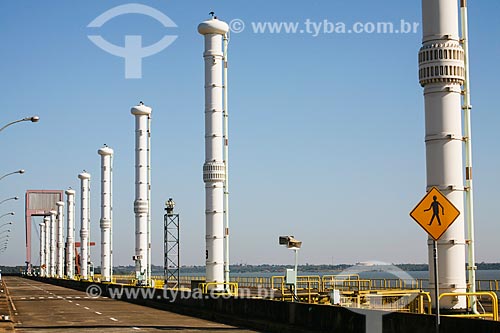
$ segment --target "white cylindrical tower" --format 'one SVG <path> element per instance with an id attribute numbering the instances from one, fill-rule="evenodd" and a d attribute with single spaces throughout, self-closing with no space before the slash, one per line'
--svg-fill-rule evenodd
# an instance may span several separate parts
<path id="1" fill-rule="evenodd" d="M 61 201 L 56 203 L 57 209 L 57 244 L 56 242 L 57 248 L 56 270 L 56 274 L 58 278 L 63 278 L 64 274 L 64 239 L 63 235 L 64 219 L 64 207 L 65 203 Z"/>
<path id="2" fill-rule="evenodd" d="M 44 216 L 45 230 L 45 241 L 44 246 L 45 244 L 45 257 L 44 255 L 45 263 L 44 261 L 45 267 L 45 275 L 43 276 L 47 277 L 50 276 L 50 250 L 51 230 L 51 220 L 49 216 Z"/>
<path id="3" fill-rule="evenodd" d="M 438 264 L 440 292 L 466 292 L 465 267 L 464 210 L 464 185 L 463 173 L 461 105 L 461 86 L 464 81 L 464 53 L 459 41 L 458 26 L 459 28 L 457 0 L 422 0 L 423 36 L 423 44 L 419 53 L 419 82 L 424 87 L 425 109 L 427 184 L 427 190 L 433 186 L 438 187 L 462 214 L 457 219 L 438 241 Z M 465 309 L 466 305 L 464 296 L 455 298 L 445 298 L 439 307 L 447 310 Z M 434 281 L 433 249 L 432 240 L 428 239 L 428 246 L 430 273 L 430 281 Z M 434 289 L 434 283 L 430 282 L 430 288 Z"/>
<path id="4" fill-rule="evenodd" d="M 78 174 L 78 177 L 81 181 L 81 217 L 80 240 L 80 259 L 81 277 L 84 281 L 89 279 L 89 271 L 88 271 L 90 260 L 90 240 L 89 238 L 90 234 L 89 230 L 90 226 L 90 197 L 89 193 L 90 189 L 90 174 L 86 172 Z"/>
<path id="5" fill-rule="evenodd" d="M 57 225 L 56 216 L 57 212 L 55 211 L 50 211 L 50 261 L 49 276 L 52 277 L 56 277 L 56 249 Z"/>
<path id="6" fill-rule="evenodd" d="M 75 190 L 69 189 L 65 191 L 67 199 L 67 227 L 66 260 L 66 274 L 69 279 L 73 279 L 75 274 L 75 261 L 74 257 L 75 249 Z"/>
<path id="7" fill-rule="evenodd" d="M 40 276 L 44 277 L 46 273 L 45 264 L 46 260 L 45 257 L 45 252 L 46 248 L 45 243 L 46 239 L 45 230 L 45 223 L 41 223 L 39 224 L 40 230 L 40 257 Z"/>
<path id="8" fill-rule="evenodd" d="M 222 39 L 229 29 L 226 23 L 215 18 L 199 23 L 198 32 L 204 36 L 205 48 L 203 55 L 205 63 L 205 162 L 203 168 L 203 179 L 205 183 L 206 199 L 206 281 L 222 284 L 217 288 L 222 288 L 224 280 L 224 226 L 223 222 L 224 206 L 224 192 L 225 166 L 223 160 L 223 79 L 223 50 Z"/>
<path id="9" fill-rule="evenodd" d="M 105 145 L 105 146 L 99 149 L 98 153 L 101 157 L 101 217 L 100 221 L 101 235 L 101 281 L 106 282 L 110 282 L 112 277 L 111 256 L 111 213 L 112 207 L 111 196 L 112 188 L 111 183 L 113 150 Z"/>
<path id="10" fill-rule="evenodd" d="M 148 276 L 149 268 L 149 250 L 150 244 L 148 244 L 149 234 L 148 220 L 149 206 L 149 193 L 148 195 L 149 185 L 148 181 L 149 157 L 149 122 L 148 120 L 151 114 L 152 109 L 141 102 L 139 105 L 132 107 L 131 112 L 135 117 L 135 131 L 136 135 L 135 158 L 135 199 L 134 203 L 135 223 L 135 255 L 132 257 L 135 263 L 136 277 L 139 285 L 145 285 L 149 284 L 150 277 Z"/>

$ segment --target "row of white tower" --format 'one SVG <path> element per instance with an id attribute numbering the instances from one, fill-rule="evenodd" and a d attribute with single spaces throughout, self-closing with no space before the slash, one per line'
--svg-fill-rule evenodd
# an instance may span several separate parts
<path id="1" fill-rule="evenodd" d="M 40 223 L 40 256 L 41 276 L 48 277 L 74 279 L 76 275 L 75 266 L 75 198 L 76 191 L 68 188 L 65 192 L 67 203 L 60 201 L 56 203 L 57 210 L 48 212 L 44 219 L 44 223 Z M 110 265 L 111 249 L 110 245 L 111 237 L 111 177 L 112 165 L 111 158 L 114 150 L 105 146 L 97 151 L 102 157 L 102 195 L 101 228 L 102 232 L 101 239 L 101 261 L 102 281 L 111 281 L 111 270 Z M 78 175 L 81 182 L 81 217 L 80 240 L 80 278 L 86 280 L 91 276 L 90 245 L 90 173 L 84 172 Z M 68 207 L 66 213 L 66 237 L 64 237 L 64 206 Z"/>
<path id="2" fill-rule="evenodd" d="M 227 156 L 228 152 L 227 111 L 227 60 L 228 24 L 213 18 L 200 24 L 197 29 L 205 38 L 205 51 L 203 55 L 205 60 L 205 162 L 203 166 L 203 179 L 205 183 L 206 201 L 206 281 L 221 284 L 229 280 L 228 176 Z M 135 216 L 135 254 L 132 259 L 135 263 L 135 276 L 139 285 L 150 285 L 151 269 L 150 152 L 150 123 L 152 109 L 142 103 L 130 109 L 136 120 L 136 140 L 135 169 L 136 173 L 134 210 Z M 101 268 L 103 281 L 112 281 L 112 211 L 111 207 L 112 161 L 113 150 L 106 146 L 97 151 L 101 157 Z M 64 203 L 58 203 L 58 210 L 41 224 L 40 256 L 47 267 L 41 275 L 63 277 L 63 209 Z M 81 274 L 82 279 L 89 279 L 90 253 L 90 173 L 84 172 L 77 176 L 81 181 L 81 226 L 80 230 Z M 68 213 L 66 267 L 67 277 L 74 278 L 74 191 L 70 190 L 66 192 L 68 199 Z M 56 237 L 53 219 L 57 213 L 57 235 Z"/>
<path id="3" fill-rule="evenodd" d="M 227 47 L 229 26 L 224 22 L 213 18 L 200 24 L 197 31 L 205 37 L 205 50 L 203 56 L 205 60 L 205 162 L 203 166 L 203 179 L 205 183 L 206 201 L 206 282 L 217 283 L 218 287 L 229 281 L 229 269 L 228 168 L 227 162 L 228 150 L 227 113 Z M 150 195 L 151 191 L 150 174 L 150 126 L 152 109 L 141 102 L 130 110 L 136 119 L 135 190 L 134 210 L 135 216 L 135 253 L 133 257 L 135 264 L 135 276 L 139 285 L 151 285 L 151 222 Z M 58 203 L 58 210 L 50 214 L 40 226 L 40 257 L 46 268 L 42 270 L 42 276 L 63 277 L 65 264 L 67 277 L 74 278 L 74 216 L 75 194 L 74 190 L 68 190 L 67 217 L 68 215 L 67 234 L 66 263 L 63 254 L 64 249 L 63 230 L 63 202 Z M 102 281 L 112 281 L 112 162 L 113 150 L 106 146 L 97 151 L 101 157 L 101 275 Z M 80 238 L 81 278 L 87 280 L 90 274 L 90 173 L 84 172 L 77 176 L 81 181 L 81 219 Z"/>
<path id="4" fill-rule="evenodd" d="M 142 103 L 132 108 L 131 113 L 136 117 L 136 180 L 134 208 L 136 222 L 135 227 L 135 254 L 133 258 L 136 265 L 136 276 L 139 285 L 150 285 L 151 267 L 151 257 L 150 178 L 150 117 L 152 109 Z M 48 212 L 40 226 L 40 245 L 41 275 L 45 277 L 64 278 L 75 279 L 75 191 L 70 189 L 65 192 L 67 199 L 67 214 L 66 244 L 64 240 L 64 202 L 57 202 L 57 210 Z M 101 281 L 106 282 L 112 281 L 113 258 L 112 253 L 112 193 L 113 149 L 105 145 L 97 151 L 101 158 L 101 217 L 100 221 L 101 239 Z M 85 171 L 78 175 L 81 184 L 80 201 L 81 216 L 80 235 L 80 279 L 87 280 L 93 276 L 92 265 L 90 258 L 90 183 L 91 175 Z"/>

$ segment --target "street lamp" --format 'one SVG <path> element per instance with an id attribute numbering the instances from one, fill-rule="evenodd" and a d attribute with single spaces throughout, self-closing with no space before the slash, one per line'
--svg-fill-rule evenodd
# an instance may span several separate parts
<path id="1" fill-rule="evenodd" d="M 6 174 L 0 177 L 0 181 L 1 180 L 6 177 L 10 175 L 18 173 L 21 174 L 25 173 L 25 170 L 23 169 L 22 169 L 12 172 Z"/>
<path id="2" fill-rule="evenodd" d="M 20 198 L 16 196 L 15 197 L 11 197 L 3 200 L 1 202 L 0 200 L 0 204 L 1 204 L 9 200 L 17 200 Z"/>
<path id="3" fill-rule="evenodd" d="M 297 297 L 297 281 L 298 259 L 298 250 L 301 248 L 302 242 L 294 238 L 294 236 L 279 236 L 279 244 L 284 245 L 289 249 L 293 250 L 295 254 L 295 264 L 293 274 L 288 273 L 291 271 L 287 270 L 286 274 L 285 279 L 286 284 L 293 284 L 294 288 L 293 292 L 294 294 L 294 302 Z"/>
<path id="4" fill-rule="evenodd" d="M 6 213 L 2 215 L 0 215 L 0 219 L 1 218 L 8 215 L 15 215 L 15 213 L 13 212 L 8 212 L 10 213 Z"/>
<path id="5" fill-rule="evenodd" d="M 2 223 L 4 224 L 0 225 L 0 229 L 1 228 L 6 225 L 12 225 L 12 222 L 5 222 L 7 223 Z"/>
<path id="6" fill-rule="evenodd" d="M 9 123 L 5 125 L 1 128 L 0 127 L 0 132 L 6 128 L 16 123 L 20 122 L 29 121 L 34 122 L 38 122 L 40 118 L 37 116 L 33 116 L 31 117 L 26 117 Z"/>

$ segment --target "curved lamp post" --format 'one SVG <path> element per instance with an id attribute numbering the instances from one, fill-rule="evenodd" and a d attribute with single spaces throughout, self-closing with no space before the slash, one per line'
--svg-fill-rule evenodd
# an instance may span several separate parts
<path id="1" fill-rule="evenodd" d="M 14 223 L 10 222 L 5 222 L 7 223 L 2 223 L 4 224 L 0 225 L 0 229 L 1 228 L 6 225 L 11 225 Z"/>
<path id="2" fill-rule="evenodd" d="M 8 215 L 15 215 L 15 213 L 14 212 L 10 212 L 8 213 L 7 213 L 0 215 L 0 219 L 1 218 Z"/>
<path id="3" fill-rule="evenodd" d="M 26 117 L 9 123 L 5 125 L 1 128 L 0 127 L 0 132 L 6 128 L 16 123 L 20 122 L 29 121 L 34 122 L 38 122 L 40 118 L 37 116 L 33 116 L 31 117 Z"/>
<path id="4" fill-rule="evenodd" d="M 10 175 L 18 173 L 21 174 L 25 173 L 25 170 L 23 169 L 19 169 L 19 170 L 12 172 L 6 174 L 0 177 L 0 181 L 1 180 L 6 177 Z"/>
<path id="5" fill-rule="evenodd" d="M 5 199 L 0 201 L 0 205 L 1 204 L 7 201 L 12 200 L 17 200 L 20 198 L 17 196 L 8 198 Z"/>

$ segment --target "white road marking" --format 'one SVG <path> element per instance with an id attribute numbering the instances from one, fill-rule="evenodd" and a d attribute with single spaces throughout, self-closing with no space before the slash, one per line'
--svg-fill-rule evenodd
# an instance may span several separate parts
<path id="1" fill-rule="evenodd" d="M 43 297 L 39 297 L 39 299 L 44 299 L 46 297 L 41 296 Z"/>
<path id="2" fill-rule="evenodd" d="M 25 300 L 27 298 L 25 297 L 21 297 L 21 300 Z"/>
<path id="3" fill-rule="evenodd" d="M 68 300 L 68 302 L 72 303 L 73 301 L 72 300 Z"/>
<path id="4" fill-rule="evenodd" d="M 95 313 L 99 315 L 102 315 L 102 313 L 96 311 Z"/>
<path id="5" fill-rule="evenodd" d="M 114 321 L 118 321 L 118 320 L 112 317 L 108 318 Z"/>
<path id="6" fill-rule="evenodd" d="M 89 310 L 89 308 L 88 307 L 84 307 L 84 309 Z"/>
<path id="7" fill-rule="evenodd" d="M 75 304 L 76 306 L 80 306 L 80 304 L 76 303 Z"/>
<path id="8" fill-rule="evenodd" d="M 132 329 L 136 330 L 140 330 L 140 328 L 136 327 L 132 327 Z"/>

